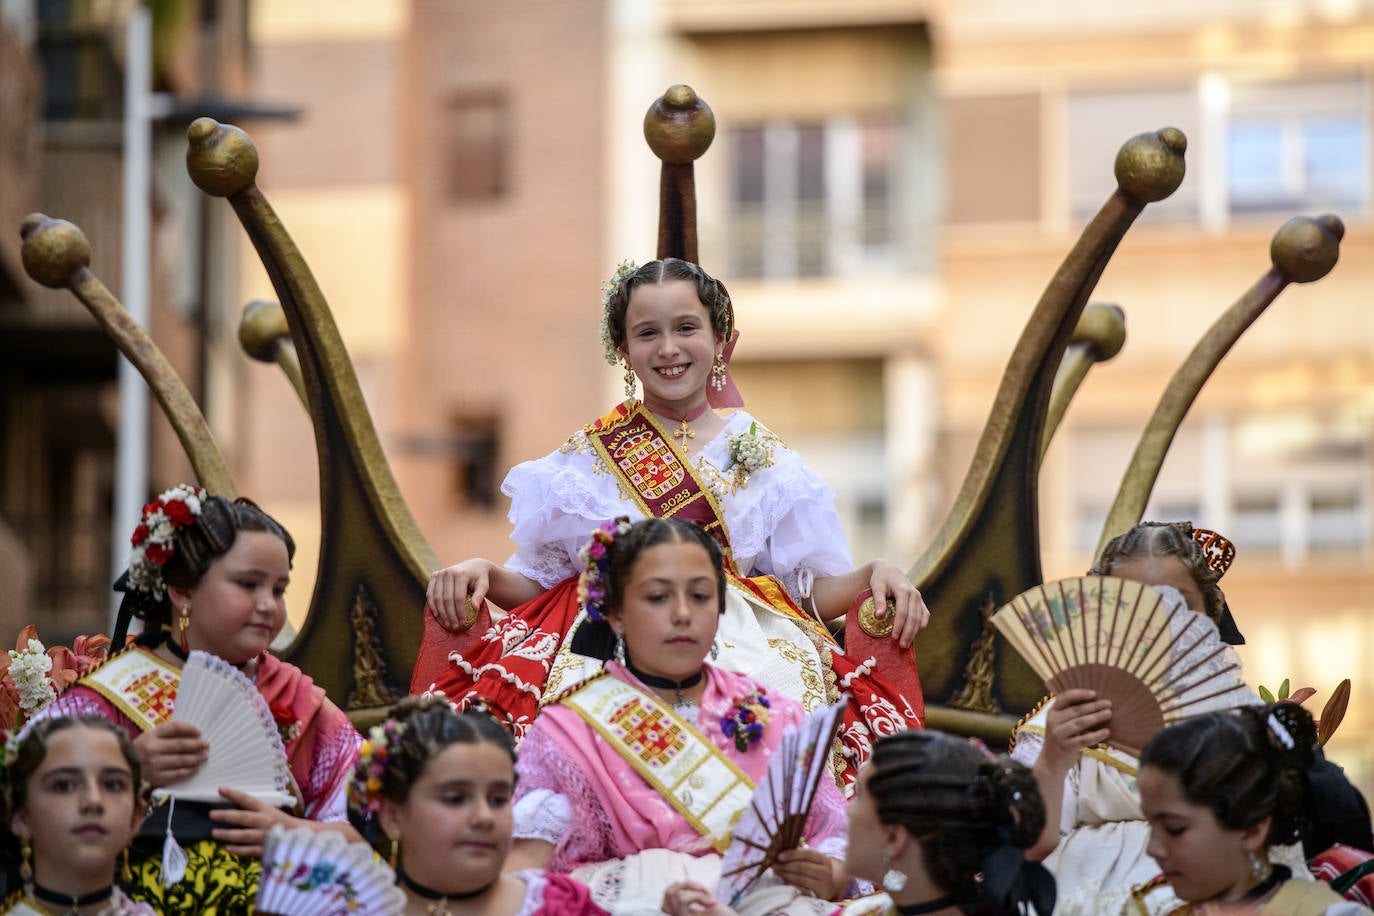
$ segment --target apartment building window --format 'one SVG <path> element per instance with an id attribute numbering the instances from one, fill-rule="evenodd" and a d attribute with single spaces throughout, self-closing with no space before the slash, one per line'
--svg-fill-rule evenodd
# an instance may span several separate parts
<path id="1" fill-rule="evenodd" d="M 1197 221 L 1218 226 L 1233 216 L 1334 210 L 1348 216 L 1367 210 L 1370 194 L 1369 92 L 1365 78 L 1247 83 L 1210 73 L 1192 84 L 1113 91 L 1076 91 L 1069 94 L 1065 155 L 1070 215 L 1079 222 L 1092 216 L 1115 187 L 1112 165 L 1117 150 L 1130 136 L 1165 126 L 1178 127 L 1188 136 L 1186 179 L 1170 198 L 1147 207 L 1143 218 L 1155 221 Z"/>
<path id="2" fill-rule="evenodd" d="M 498 199 L 509 191 L 510 128 L 509 107 L 505 94 L 499 90 L 459 91 L 448 97 L 443 105 L 441 142 L 443 146 L 444 180 L 449 200 L 455 202 Z"/>
<path id="3" fill-rule="evenodd" d="M 1345 81 L 1256 85 L 1235 88 L 1231 101 L 1227 137 L 1227 191 L 1232 213 L 1311 209 L 1364 210 L 1369 196 L 1369 147 L 1366 94 L 1362 79 Z"/>
<path id="4" fill-rule="evenodd" d="M 734 276 L 782 278 L 846 275 L 892 263 L 896 241 L 893 221 L 894 175 L 899 155 L 900 131 L 891 117 L 877 116 L 866 118 L 840 118 L 811 122 L 775 122 L 737 127 L 730 133 L 731 175 L 730 192 L 732 271 Z"/>

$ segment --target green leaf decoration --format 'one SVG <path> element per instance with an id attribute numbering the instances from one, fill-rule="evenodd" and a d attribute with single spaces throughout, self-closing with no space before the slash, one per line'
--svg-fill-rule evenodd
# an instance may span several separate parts
<path id="1" fill-rule="evenodd" d="M 1285 700 L 1289 698 L 1290 690 L 1290 678 L 1285 678 L 1280 685 L 1278 693 L 1278 699 Z"/>
<path id="2" fill-rule="evenodd" d="M 1267 688 L 1261 685 L 1257 687 L 1257 691 L 1261 699 L 1266 703 L 1272 704 L 1276 701 L 1272 692 Z"/>

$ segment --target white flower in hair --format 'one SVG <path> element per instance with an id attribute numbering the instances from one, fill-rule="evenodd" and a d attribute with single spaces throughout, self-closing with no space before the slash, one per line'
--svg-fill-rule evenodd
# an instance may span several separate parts
<path id="1" fill-rule="evenodd" d="M 602 285 L 602 302 L 601 339 L 603 346 L 603 353 L 607 362 L 612 365 L 617 365 L 621 359 L 610 329 L 611 304 L 625 281 L 638 267 L 634 261 L 627 259 L 620 262 L 611 276 Z"/>
<path id="2" fill-rule="evenodd" d="M 129 582 L 132 589 L 149 593 L 156 600 L 160 600 L 165 592 L 161 568 L 174 553 L 177 533 L 180 529 L 190 526 L 201 513 L 207 494 L 203 488 L 182 484 L 161 493 L 155 501 L 144 506 L 142 520 L 132 533 L 129 567 Z"/>
<path id="3" fill-rule="evenodd" d="M 9 671 L 17 689 L 19 706 L 27 718 L 31 718 L 44 710 L 56 697 L 56 691 L 48 676 L 52 666 L 52 659 L 48 656 L 42 643 L 35 639 L 30 639 L 23 651 L 9 650 L 11 661 Z"/>

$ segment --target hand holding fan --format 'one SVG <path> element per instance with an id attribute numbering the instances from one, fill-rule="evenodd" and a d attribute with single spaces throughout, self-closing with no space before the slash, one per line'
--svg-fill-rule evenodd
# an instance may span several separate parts
<path id="1" fill-rule="evenodd" d="M 788 728 L 770 758 L 766 772 L 755 788 L 751 801 L 734 827 L 731 843 L 724 854 L 716 897 L 722 902 L 734 907 L 754 881 L 775 863 L 780 852 L 797 848 L 801 842 L 806 821 L 821 779 L 829 779 L 830 748 L 841 723 L 849 698 L 845 694 L 833 705 L 817 709 L 797 725 Z"/>
<path id="2" fill-rule="evenodd" d="M 370 847 L 361 842 L 347 843 L 339 833 L 302 828 L 286 829 L 276 825 L 269 830 L 265 843 L 255 909 L 257 913 L 284 916 L 390 916 L 403 912 L 406 902 L 405 894 L 395 883 L 395 872 L 377 860 Z"/>
<path id="3" fill-rule="evenodd" d="M 1220 640 L 1214 623 L 1184 606 L 1175 589 L 1156 590 L 1140 583 L 1107 576 L 1086 576 L 1059 580 L 1039 585 L 1019 595 L 992 616 L 992 623 L 1039 675 L 1052 695 L 1077 687 L 1090 689 L 1113 703 L 1108 743 L 1133 755 L 1161 728 L 1182 718 L 1244 702 L 1249 696 L 1235 652 Z"/>
<path id="4" fill-rule="evenodd" d="M 215 655 L 193 649 L 182 670 L 171 721 L 186 721 L 195 726 L 209 745 L 208 760 L 192 777 L 154 791 L 154 796 L 217 803 L 223 802 L 218 789 L 229 786 L 254 796 L 275 807 L 293 807 L 297 801 L 276 723 L 265 700 L 252 682 L 234 666 Z"/>

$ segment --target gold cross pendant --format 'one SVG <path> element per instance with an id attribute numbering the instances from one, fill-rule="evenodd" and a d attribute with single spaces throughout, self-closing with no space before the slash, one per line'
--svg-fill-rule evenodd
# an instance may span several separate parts
<path id="1" fill-rule="evenodd" d="M 685 416 L 681 421 L 680 427 L 672 433 L 673 437 L 679 440 L 680 444 L 685 447 L 687 440 L 696 438 L 696 434 L 690 427 Z"/>

